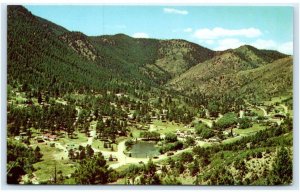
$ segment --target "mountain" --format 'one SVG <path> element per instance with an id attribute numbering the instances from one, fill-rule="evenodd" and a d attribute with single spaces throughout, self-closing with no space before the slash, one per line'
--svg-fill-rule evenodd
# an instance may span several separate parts
<path id="1" fill-rule="evenodd" d="M 50 91 L 60 92 L 56 89 L 78 90 L 89 89 L 99 89 L 107 83 L 111 84 L 112 78 L 120 82 L 127 82 L 134 84 L 141 82 L 151 85 L 160 85 L 164 83 L 195 65 L 213 57 L 214 51 L 183 40 L 136 39 L 123 34 L 98 36 L 89 37 L 80 32 L 71 32 L 62 27 L 57 25 L 42 18 L 34 16 L 22 6 L 8 6 L 8 65 L 9 83 L 22 84 L 27 84 L 37 89 L 43 89 L 50 86 L 57 81 L 60 85 L 53 91 L 50 87 Z"/>
<path id="2" fill-rule="evenodd" d="M 257 49 L 251 46 L 246 45 L 236 49 L 232 49 L 217 53 L 215 57 L 193 67 L 184 73 L 168 82 L 167 86 L 173 89 L 190 93 L 200 92 L 208 95 L 223 94 L 232 92 L 240 94 L 251 95 L 255 94 L 260 97 L 264 98 L 273 95 L 279 95 L 292 89 L 292 57 L 275 51 Z"/>
<path id="3" fill-rule="evenodd" d="M 122 90 L 133 89 L 138 86 L 143 86 L 164 88 L 166 87 L 173 90 L 182 91 L 186 94 L 194 93 L 221 94 L 234 91 L 249 95 L 256 85 L 266 85 L 270 82 L 276 82 L 276 89 L 268 91 L 270 86 L 264 87 L 257 91 L 258 95 L 266 96 L 270 94 L 278 94 L 291 88 L 292 58 L 276 51 L 266 50 L 260 50 L 248 45 L 242 46 L 236 49 L 231 49 L 217 52 L 187 41 L 174 39 L 168 40 L 141 38 L 133 38 L 124 34 L 96 36 L 88 36 L 80 32 L 73 32 L 42 18 L 35 16 L 22 6 L 8 6 L 8 84 L 14 87 L 23 87 L 38 91 L 46 91 L 53 95 L 61 95 L 65 92 L 82 92 L 92 90 L 102 91 L 108 89 Z M 262 74 L 269 74 L 267 78 Z"/>

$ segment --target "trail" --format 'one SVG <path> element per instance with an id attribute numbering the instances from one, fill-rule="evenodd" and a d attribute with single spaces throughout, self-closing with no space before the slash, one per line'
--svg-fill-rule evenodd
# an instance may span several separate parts
<path id="1" fill-rule="evenodd" d="M 199 118 L 197 119 L 204 123 L 209 127 L 211 128 L 212 126 L 212 122 L 214 121 L 202 118 Z"/>
<path id="2" fill-rule="evenodd" d="M 265 117 L 269 116 L 268 115 L 267 112 L 263 107 L 257 106 L 257 108 L 261 109 L 263 112 Z"/>

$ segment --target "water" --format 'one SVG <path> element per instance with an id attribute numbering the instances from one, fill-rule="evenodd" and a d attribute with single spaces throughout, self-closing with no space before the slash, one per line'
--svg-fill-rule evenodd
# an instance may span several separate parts
<path id="1" fill-rule="evenodd" d="M 154 143 L 150 142 L 140 142 L 140 141 L 133 145 L 133 146 L 131 150 L 130 149 L 131 157 L 139 158 L 143 158 L 152 157 L 156 156 L 160 154 L 157 148 L 156 148 Z"/>

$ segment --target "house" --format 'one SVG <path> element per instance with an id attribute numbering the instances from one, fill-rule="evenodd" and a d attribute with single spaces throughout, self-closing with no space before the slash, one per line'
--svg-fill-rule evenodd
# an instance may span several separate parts
<path id="1" fill-rule="evenodd" d="M 159 118 L 157 116 L 153 116 L 152 115 L 151 120 L 157 120 Z"/>
<path id="2" fill-rule="evenodd" d="M 121 93 L 114 94 L 118 97 L 121 97 L 125 94 Z"/>
<path id="3" fill-rule="evenodd" d="M 45 134 L 44 133 L 43 138 L 44 140 L 55 141 L 57 140 L 57 136 L 55 135 L 53 135 L 49 133 Z"/>
<path id="4" fill-rule="evenodd" d="M 167 114 L 168 110 L 164 109 L 162 111 L 163 114 Z"/>

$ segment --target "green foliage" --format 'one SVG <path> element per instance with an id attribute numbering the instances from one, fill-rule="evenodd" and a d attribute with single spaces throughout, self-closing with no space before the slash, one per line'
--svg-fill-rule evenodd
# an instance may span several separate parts
<path id="1" fill-rule="evenodd" d="M 194 146 L 196 142 L 194 138 L 192 137 L 186 137 L 185 139 L 185 143 L 184 143 L 186 147 Z"/>
<path id="2" fill-rule="evenodd" d="M 168 143 L 164 145 L 164 146 L 159 149 L 159 152 L 162 154 L 167 152 L 168 151 L 179 150 L 183 148 L 184 146 L 184 145 L 181 141 L 177 141 L 174 143 Z"/>
<path id="3" fill-rule="evenodd" d="M 214 136 L 214 134 L 213 130 L 206 125 L 207 124 L 201 123 L 199 125 L 198 123 L 195 127 L 195 131 L 197 135 L 198 134 L 201 137 L 205 139 L 209 138 Z"/>
<path id="4" fill-rule="evenodd" d="M 250 118 L 244 117 L 246 118 L 242 118 L 238 119 L 239 127 L 240 129 L 244 129 L 248 128 L 252 126 L 252 123 Z"/>
<path id="5" fill-rule="evenodd" d="M 170 175 L 166 176 L 163 180 L 162 184 L 167 185 L 182 185 L 182 183 L 174 176 L 168 176 Z"/>
<path id="6" fill-rule="evenodd" d="M 227 114 L 223 114 L 225 115 L 217 121 L 216 124 L 214 128 L 218 129 L 219 130 L 223 130 L 236 124 L 237 123 L 237 119 L 235 114 L 233 113 L 225 113 Z"/>
<path id="7" fill-rule="evenodd" d="M 18 184 L 21 178 L 21 176 L 34 171 L 33 164 L 38 161 L 41 157 L 42 156 L 38 147 L 34 150 L 32 148 L 25 145 L 21 143 L 16 141 L 8 140 L 7 145 L 7 183 L 10 184 Z"/>
<path id="8" fill-rule="evenodd" d="M 193 161 L 193 157 L 192 153 L 188 152 L 185 152 L 181 153 L 180 157 L 180 161 L 183 163 L 192 162 Z"/>
<path id="9" fill-rule="evenodd" d="M 172 143 L 177 141 L 177 135 L 173 133 L 167 133 L 165 136 L 165 141 L 168 143 Z"/>
<path id="10" fill-rule="evenodd" d="M 148 140 L 160 140 L 160 134 L 156 132 L 152 132 L 144 131 L 146 132 L 141 132 L 140 135 L 140 137 L 144 138 Z"/>
<path id="11" fill-rule="evenodd" d="M 129 149 L 134 145 L 134 141 L 131 139 L 130 139 L 126 141 L 125 144 L 126 148 Z"/>
<path id="12" fill-rule="evenodd" d="M 282 147 L 277 149 L 277 151 L 275 159 L 273 164 L 272 165 L 272 170 L 268 178 L 269 182 L 274 185 L 287 185 L 292 183 L 293 175 L 293 165 L 291 155 L 287 148 L 283 146 Z"/>
<path id="13" fill-rule="evenodd" d="M 113 171 L 110 169 L 108 169 L 108 166 L 105 161 L 103 156 L 100 152 L 99 154 L 88 159 L 85 159 L 81 161 L 79 166 L 76 170 L 72 177 L 74 177 L 77 184 L 105 184 L 111 181 L 110 176 Z"/>

